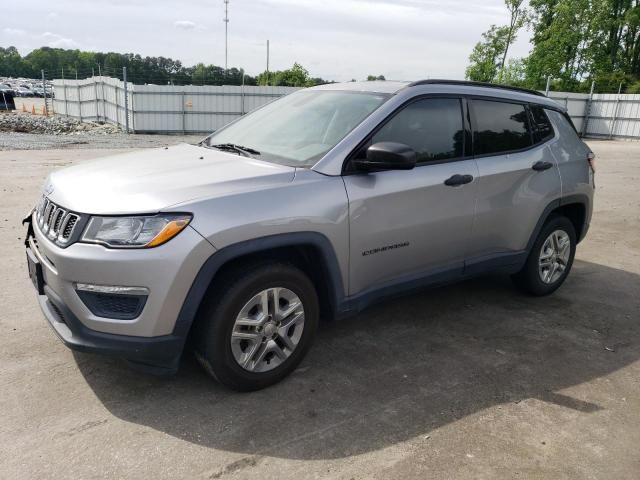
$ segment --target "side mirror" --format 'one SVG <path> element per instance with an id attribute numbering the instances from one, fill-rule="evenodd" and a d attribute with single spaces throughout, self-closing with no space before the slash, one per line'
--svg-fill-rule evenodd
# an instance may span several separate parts
<path id="1" fill-rule="evenodd" d="M 414 168 L 416 164 L 417 156 L 416 152 L 407 145 L 393 142 L 382 142 L 371 145 L 366 152 L 366 159 L 357 159 L 353 161 L 354 166 L 359 170 L 367 171 L 384 170 L 409 170 Z"/>

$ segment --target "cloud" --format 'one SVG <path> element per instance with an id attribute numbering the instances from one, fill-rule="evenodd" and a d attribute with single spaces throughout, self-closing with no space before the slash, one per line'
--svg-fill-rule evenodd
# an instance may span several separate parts
<path id="1" fill-rule="evenodd" d="M 41 37 L 49 47 L 56 48 L 74 48 L 79 45 L 73 39 L 64 37 L 61 35 L 50 32 L 44 32 Z"/>
<path id="2" fill-rule="evenodd" d="M 10 36 L 23 36 L 27 33 L 24 30 L 16 28 L 3 28 L 3 33 Z"/>
<path id="3" fill-rule="evenodd" d="M 185 30 L 190 30 L 196 28 L 196 23 L 192 21 L 186 20 L 179 20 L 174 22 L 174 26 L 180 29 Z"/>
<path id="4" fill-rule="evenodd" d="M 311 0 L 255 0 L 244 2 L 232 0 L 229 6 L 229 66 L 243 67 L 252 76 L 264 70 L 266 59 L 266 39 L 270 40 L 270 69 L 290 68 L 295 60 L 307 67 L 312 75 L 335 80 L 363 79 L 369 74 L 383 74 L 388 78 L 413 80 L 427 77 L 462 78 L 474 45 L 491 24 L 502 25 L 509 22 L 504 0 Z M 29 0 L 11 3 L 11 15 L 30 21 L 22 24 L 10 20 L 0 25 L 0 45 L 15 45 L 24 56 L 33 48 L 50 45 L 101 51 L 133 52 L 146 56 L 163 56 L 181 60 L 185 66 L 200 62 L 224 65 L 225 54 L 224 2 L 217 0 L 191 0 L 187 11 L 179 0 L 155 0 L 151 9 L 149 0 L 100 0 L 100 22 L 91 21 L 95 16 L 95 2 Z M 530 48 L 530 32 L 522 29 L 508 54 L 514 58 L 526 55 Z M 24 36 L 6 30 L 10 27 L 25 29 Z M 185 36 L 190 38 L 187 46 L 183 41 Z"/>

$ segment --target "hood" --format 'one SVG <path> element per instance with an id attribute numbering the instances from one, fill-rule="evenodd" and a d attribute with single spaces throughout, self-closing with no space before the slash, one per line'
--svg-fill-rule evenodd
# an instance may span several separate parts
<path id="1" fill-rule="evenodd" d="M 252 190 L 292 182 L 296 168 L 269 163 L 238 155 L 186 144 L 181 144 L 171 147 L 131 152 L 87 162 L 53 172 L 45 182 L 44 191 L 52 201 L 66 208 L 80 213 L 105 214 L 154 213 L 172 206 L 203 198 L 208 198 L 246 190 Z"/>

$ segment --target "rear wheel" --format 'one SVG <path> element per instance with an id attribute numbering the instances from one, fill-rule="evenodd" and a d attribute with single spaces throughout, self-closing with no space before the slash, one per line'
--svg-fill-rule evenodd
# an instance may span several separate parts
<path id="1" fill-rule="evenodd" d="M 318 301 L 314 285 L 304 273 L 292 265 L 277 263 L 268 263 L 237 269 L 227 275 L 213 287 L 215 291 L 204 307 L 195 332 L 196 352 L 199 361 L 212 376 L 222 383 L 236 390 L 248 391 L 260 389 L 278 382 L 296 368 L 310 347 L 316 332 L 319 314 Z"/>
<path id="2" fill-rule="evenodd" d="M 522 270 L 513 276 L 515 283 L 526 292 L 538 296 L 548 295 L 560 287 L 570 272 L 574 258 L 576 246 L 576 235 L 573 223 L 564 216 L 552 215 L 542 228 L 536 241 Z"/>

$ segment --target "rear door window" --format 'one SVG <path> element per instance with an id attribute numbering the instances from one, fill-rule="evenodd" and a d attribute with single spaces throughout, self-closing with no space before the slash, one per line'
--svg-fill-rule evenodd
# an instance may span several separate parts
<path id="1" fill-rule="evenodd" d="M 532 145 L 532 135 L 530 129 L 527 112 L 524 104 L 485 100 L 473 100 L 473 107 L 475 122 L 473 138 L 475 155 L 481 155 L 498 154 L 523 149 Z"/>

